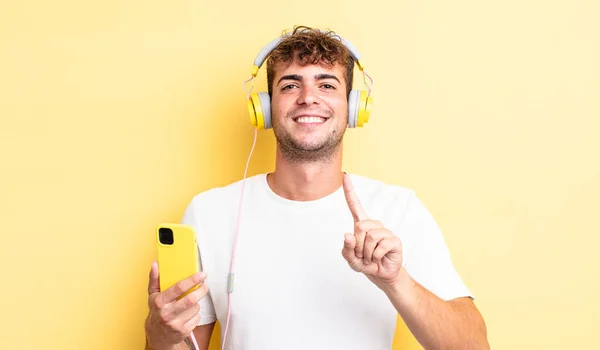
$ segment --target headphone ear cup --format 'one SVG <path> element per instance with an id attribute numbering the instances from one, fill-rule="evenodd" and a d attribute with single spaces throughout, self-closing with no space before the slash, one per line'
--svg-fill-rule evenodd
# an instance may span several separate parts
<path id="1" fill-rule="evenodd" d="M 357 127 L 357 122 L 359 103 L 359 91 L 357 90 L 351 90 L 348 99 L 348 127 L 353 128 Z"/>
<path id="2" fill-rule="evenodd" d="M 263 121 L 264 129 L 268 129 L 272 128 L 271 110 L 270 101 L 270 97 L 268 93 L 266 92 L 259 92 L 258 94 L 260 101 L 263 114 Z"/>
<path id="3" fill-rule="evenodd" d="M 270 98 L 267 92 L 260 92 L 256 94 L 252 94 L 248 103 L 248 108 L 251 124 L 255 127 L 259 129 L 267 129 L 272 127 L 271 121 L 271 117 Z"/>
<path id="4" fill-rule="evenodd" d="M 259 125 L 259 120 L 263 121 L 262 120 L 262 111 L 260 107 L 260 101 L 257 94 L 252 94 L 249 99 L 247 103 L 247 105 L 250 121 L 252 125 L 253 126 L 260 129 L 262 127 L 260 126 Z"/>
<path id="5" fill-rule="evenodd" d="M 360 91 L 358 102 L 356 126 L 361 127 L 368 122 L 370 118 L 372 102 L 372 98 L 367 91 Z"/>

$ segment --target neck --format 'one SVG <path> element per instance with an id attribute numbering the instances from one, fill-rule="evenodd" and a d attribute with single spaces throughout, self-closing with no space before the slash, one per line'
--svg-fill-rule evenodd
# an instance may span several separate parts
<path id="1" fill-rule="evenodd" d="M 343 180 L 342 163 L 342 147 L 339 147 L 337 151 L 333 154 L 327 160 L 306 162 L 291 161 L 287 160 L 278 147 L 276 155 L 276 164 L 275 171 L 267 175 L 267 181 L 273 192 L 282 197 L 290 200 L 303 201 L 308 201 L 320 199 L 338 190 L 342 185 Z"/>

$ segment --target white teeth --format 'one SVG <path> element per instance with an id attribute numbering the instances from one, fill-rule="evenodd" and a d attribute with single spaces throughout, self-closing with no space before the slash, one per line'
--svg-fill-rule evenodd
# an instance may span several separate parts
<path id="1" fill-rule="evenodd" d="M 299 117 L 296 121 L 299 123 L 320 123 L 325 121 L 325 118 L 317 117 Z"/>

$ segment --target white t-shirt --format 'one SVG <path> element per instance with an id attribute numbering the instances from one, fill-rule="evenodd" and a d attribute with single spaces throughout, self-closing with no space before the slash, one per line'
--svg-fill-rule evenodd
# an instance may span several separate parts
<path id="1" fill-rule="evenodd" d="M 354 222 L 347 205 L 342 186 L 335 192 L 319 200 L 302 202 L 285 199 L 274 193 L 268 185 L 265 173 L 246 179 L 245 192 L 241 214 L 230 322 L 226 349 L 235 350 L 301 349 L 390 350 L 395 331 L 397 312 L 385 294 L 362 274 L 352 270 L 341 254 L 345 233 L 352 233 Z M 386 228 L 401 238 L 403 245 L 403 264 L 410 276 L 425 288 L 444 300 L 471 295 L 454 268 L 442 234 L 433 218 L 412 190 L 351 174 L 355 191 L 370 219 L 381 221 Z M 220 321 L 222 338 L 225 329 L 228 307 L 227 283 L 231 260 L 242 181 L 209 190 L 195 196 L 186 210 L 182 223 L 192 225 L 196 228 L 202 268 L 207 274 L 206 283 L 210 291 L 200 302 L 202 316 L 199 325 Z"/>

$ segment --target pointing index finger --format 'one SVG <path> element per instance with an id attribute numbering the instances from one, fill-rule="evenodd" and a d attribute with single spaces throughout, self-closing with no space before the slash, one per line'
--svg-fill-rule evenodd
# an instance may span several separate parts
<path id="1" fill-rule="evenodd" d="M 368 217 L 362 206 L 359 199 L 354 190 L 352 182 L 349 174 L 344 174 L 343 183 L 344 191 L 346 200 L 355 222 L 363 221 L 368 219 Z"/>

